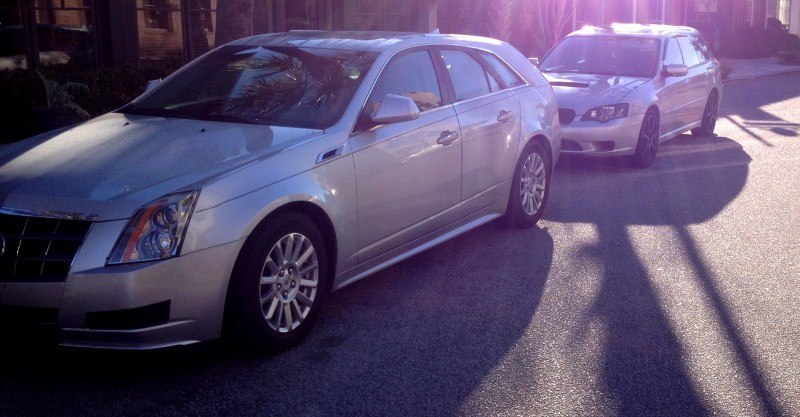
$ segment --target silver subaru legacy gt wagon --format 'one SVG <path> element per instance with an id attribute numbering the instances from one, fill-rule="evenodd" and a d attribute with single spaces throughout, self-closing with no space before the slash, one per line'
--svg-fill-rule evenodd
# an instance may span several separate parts
<path id="1" fill-rule="evenodd" d="M 32 138 L 0 149 L 0 330 L 46 328 L 54 332 L 60 345 L 117 349 L 148 349 L 187 344 L 222 337 L 257 349 L 279 350 L 297 342 L 308 331 L 328 293 L 505 214 L 512 226 L 529 227 L 538 221 L 547 203 L 551 171 L 561 149 L 558 112 L 551 86 L 523 55 L 506 43 L 486 38 L 431 34 L 308 31 L 255 36 L 224 45 L 195 60 L 123 108 L 73 127 Z"/>
<path id="2" fill-rule="evenodd" d="M 560 118 L 563 128 L 563 152 L 594 157 L 626 155 L 636 167 L 644 168 L 653 164 L 660 143 L 691 130 L 693 135 L 706 136 L 713 134 L 723 89 L 720 65 L 697 30 L 689 27 L 662 25 L 614 24 L 606 27 L 588 26 L 567 36 L 548 52 L 538 67 L 554 85 L 560 109 Z"/>

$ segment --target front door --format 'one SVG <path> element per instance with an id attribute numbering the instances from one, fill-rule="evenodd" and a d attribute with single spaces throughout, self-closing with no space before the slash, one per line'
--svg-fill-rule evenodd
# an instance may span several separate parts
<path id="1" fill-rule="evenodd" d="M 689 75 L 679 77 L 669 76 L 662 67 L 662 77 L 656 80 L 657 94 L 661 106 L 660 123 L 660 133 L 662 137 L 685 126 L 687 117 L 691 112 L 691 79 Z M 672 65 L 686 65 L 676 38 L 667 39 L 663 66 Z"/>
<path id="2" fill-rule="evenodd" d="M 444 104 L 440 85 L 429 50 L 421 49 L 398 55 L 388 64 L 379 78 L 365 106 L 365 114 L 376 110 L 387 94 L 403 95 L 414 100 L 421 113 L 417 120 L 372 126 L 363 116 L 350 139 L 350 145 L 354 153 L 358 197 L 359 262 L 366 261 L 420 237 L 452 222 L 457 218 L 455 212 L 461 197 L 461 144 L 458 121 L 453 106 Z"/>

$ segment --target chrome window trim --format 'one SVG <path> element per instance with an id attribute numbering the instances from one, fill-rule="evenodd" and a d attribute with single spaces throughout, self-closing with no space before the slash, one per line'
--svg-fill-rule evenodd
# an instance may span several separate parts
<path id="1" fill-rule="evenodd" d="M 527 87 L 532 86 L 525 77 L 520 74 L 513 65 L 511 65 L 496 53 L 486 48 L 449 42 L 444 42 L 440 43 L 433 43 L 421 45 L 411 45 L 398 50 L 392 53 L 387 57 L 379 68 L 373 65 L 370 70 L 377 69 L 377 77 L 373 80 L 368 89 L 363 103 L 361 103 L 359 113 L 362 112 L 366 105 L 366 101 L 371 97 L 375 86 L 381 75 L 388 65 L 399 55 L 405 53 L 409 53 L 413 50 L 424 50 L 430 53 L 438 49 L 451 47 L 455 49 L 467 49 L 485 52 L 494 56 L 517 76 L 522 83 L 521 85 L 504 89 L 468 99 L 459 101 L 453 97 L 453 101 L 439 107 L 420 112 L 421 116 L 440 109 L 460 103 L 468 102 L 477 98 L 484 98 L 493 94 L 513 91 Z M 349 130 L 348 138 L 358 133 L 355 129 L 358 120 L 355 120 Z M 445 92 L 439 92 L 444 96 Z M 431 60 L 435 59 L 431 56 Z"/>
<path id="2" fill-rule="evenodd" d="M 479 51 L 485 52 L 489 54 L 493 55 L 509 68 L 523 83 L 521 86 L 513 87 L 514 88 L 520 87 L 524 85 L 531 85 L 526 78 L 519 73 L 516 69 L 505 60 L 493 51 L 482 47 L 452 43 L 444 43 L 440 44 L 431 45 L 439 48 L 446 47 L 452 47 L 464 49 L 464 48 Z M 509 90 L 510 88 L 505 89 Z"/>

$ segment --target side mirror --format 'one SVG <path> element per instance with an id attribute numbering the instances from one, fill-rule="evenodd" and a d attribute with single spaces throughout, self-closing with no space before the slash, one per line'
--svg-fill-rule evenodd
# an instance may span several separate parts
<path id="1" fill-rule="evenodd" d="M 380 104 L 378 108 L 371 116 L 372 121 L 376 123 L 393 123 L 414 120 L 418 118 L 420 113 L 418 108 L 414 101 L 408 97 L 391 94 L 387 95 Z"/>
<path id="2" fill-rule="evenodd" d="M 683 77 L 683 76 L 687 75 L 688 71 L 688 66 L 681 64 L 671 64 L 664 67 L 664 71 L 667 76 Z"/>
<path id="3" fill-rule="evenodd" d="M 539 58 L 537 57 L 529 57 L 528 59 L 534 66 L 538 67 L 540 62 Z"/>
<path id="4" fill-rule="evenodd" d="M 157 86 L 161 81 L 161 79 L 154 79 L 156 80 L 152 80 L 148 81 L 143 92 L 147 92 L 151 90 Z"/>

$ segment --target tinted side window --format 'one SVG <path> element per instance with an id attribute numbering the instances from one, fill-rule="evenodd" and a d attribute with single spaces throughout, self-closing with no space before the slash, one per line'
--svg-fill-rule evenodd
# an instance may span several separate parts
<path id="1" fill-rule="evenodd" d="M 676 38 L 669 38 L 667 44 L 666 50 L 665 52 L 664 65 L 672 65 L 674 64 L 683 65 L 684 63 L 680 48 L 679 47 Z"/>
<path id="2" fill-rule="evenodd" d="M 411 98 L 417 105 L 420 111 L 424 111 L 442 106 L 441 93 L 432 61 L 428 51 L 418 51 L 403 55 L 392 61 L 380 76 L 367 103 L 366 112 L 373 113 L 387 94 L 401 95 Z"/>
<path id="3" fill-rule="evenodd" d="M 492 54 L 483 52 L 481 54 L 489 65 L 497 72 L 507 87 L 511 88 L 524 85 L 524 81 L 520 79 L 520 77 L 503 62 L 499 58 Z"/>
<path id="4" fill-rule="evenodd" d="M 702 62 L 695 48 L 692 44 L 689 38 L 685 36 L 682 36 L 677 38 L 684 58 L 685 64 L 690 67 L 692 67 Z"/>
<path id="5" fill-rule="evenodd" d="M 490 89 L 485 71 L 481 65 L 465 52 L 454 50 L 443 50 L 441 54 L 451 78 L 456 95 L 457 100 L 464 100 L 489 93 Z"/>
<path id="6" fill-rule="evenodd" d="M 700 36 L 696 35 L 691 35 L 690 38 L 692 44 L 695 48 L 702 62 L 704 62 L 713 59 L 713 55 L 704 39 Z"/>

